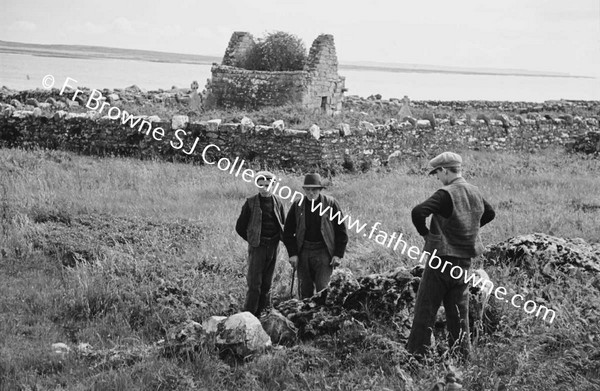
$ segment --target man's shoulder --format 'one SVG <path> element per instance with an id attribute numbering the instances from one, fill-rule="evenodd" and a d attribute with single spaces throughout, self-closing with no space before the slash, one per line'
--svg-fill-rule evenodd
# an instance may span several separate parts
<path id="1" fill-rule="evenodd" d="M 338 202 L 334 197 L 329 195 L 321 194 L 322 197 L 324 202 L 326 205 L 330 205 L 337 204 Z"/>

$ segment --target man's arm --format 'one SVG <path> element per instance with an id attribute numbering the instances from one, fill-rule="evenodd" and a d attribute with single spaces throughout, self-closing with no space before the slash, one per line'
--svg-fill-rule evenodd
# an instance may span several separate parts
<path id="1" fill-rule="evenodd" d="M 495 212 L 491 205 L 484 199 L 483 201 L 484 205 L 484 211 L 480 221 L 480 227 L 482 227 L 493 220 L 495 217 Z"/>
<path id="2" fill-rule="evenodd" d="M 430 232 L 426 225 L 426 218 L 432 214 L 437 214 L 447 218 L 451 216 L 453 208 L 451 197 L 447 191 L 439 189 L 428 199 L 422 203 L 414 207 L 411 214 L 413 224 L 421 236 L 425 236 Z"/>
<path id="3" fill-rule="evenodd" d="M 247 229 L 250 218 L 250 210 L 247 199 L 242 208 L 240 215 L 237 220 L 235 229 L 238 234 L 242 238 L 247 241 Z"/>
<path id="4" fill-rule="evenodd" d="M 333 225 L 335 242 L 334 254 L 332 255 L 338 257 L 343 258 L 348 241 L 348 235 L 346 226 L 344 221 L 340 225 L 338 218 L 337 218 L 332 221 Z M 340 219 L 343 215 L 341 209 L 337 201 L 334 201 L 332 208 L 334 217 L 339 210 Z"/>
<path id="5" fill-rule="evenodd" d="M 285 219 L 284 231 L 283 234 L 283 241 L 288 253 L 289 257 L 297 256 L 298 252 L 296 238 L 296 226 L 295 205 L 294 202 L 291 206 Z"/>

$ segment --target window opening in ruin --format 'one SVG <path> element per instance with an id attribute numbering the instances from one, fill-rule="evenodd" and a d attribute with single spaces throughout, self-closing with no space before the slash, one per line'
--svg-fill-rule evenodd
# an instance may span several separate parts
<path id="1" fill-rule="evenodd" d="M 324 96 L 321 101 L 321 110 L 324 112 L 328 111 L 327 110 L 327 98 L 328 97 Z"/>

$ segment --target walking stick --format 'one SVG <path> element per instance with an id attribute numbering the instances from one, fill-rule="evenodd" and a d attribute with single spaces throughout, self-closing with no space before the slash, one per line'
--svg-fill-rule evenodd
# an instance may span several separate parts
<path id="1" fill-rule="evenodd" d="M 294 282 L 295 278 L 296 268 L 293 268 L 292 276 L 291 287 L 290 294 L 290 298 L 293 298 L 293 294 Z"/>

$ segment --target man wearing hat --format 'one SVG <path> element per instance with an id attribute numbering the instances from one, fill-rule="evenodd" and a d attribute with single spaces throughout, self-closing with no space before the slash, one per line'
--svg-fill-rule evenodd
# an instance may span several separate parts
<path id="1" fill-rule="evenodd" d="M 415 314 L 406 350 L 416 355 L 423 355 L 430 342 L 431 334 L 439 307 L 443 301 L 445 309 L 449 346 L 460 351 L 465 358 L 469 355 L 470 344 L 468 310 L 469 306 L 469 291 L 463 277 L 457 279 L 450 274 L 450 270 L 456 266 L 463 269 L 463 276 L 470 267 L 472 258 L 477 256 L 483 252 L 484 247 L 479 236 L 479 228 L 493 220 L 495 216 L 494 210 L 484 199 L 477 187 L 468 183 L 462 176 L 462 159 L 460 155 L 450 152 L 444 152 L 430 161 L 432 169 L 428 175 L 435 175 L 443 186 L 424 202 L 416 206 L 412 211 L 412 221 L 417 230 L 425 239 L 424 252 L 431 254 L 430 260 L 426 266 L 419 286 L 415 307 Z M 426 227 L 426 218 L 432 214 L 430 228 Z"/>
<path id="2" fill-rule="evenodd" d="M 259 186 L 259 193 L 246 199 L 236 224 L 236 231 L 242 238 L 248 242 L 248 263 L 247 280 L 248 288 L 244 310 L 252 313 L 258 317 L 262 311 L 270 306 L 270 290 L 277 257 L 278 247 L 282 235 L 285 219 L 284 208 L 280 199 L 266 190 L 270 182 L 274 179 L 274 175 L 267 171 L 259 171 L 255 177 L 255 184 Z"/>
<path id="3" fill-rule="evenodd" d="M 338 217 L 330 218 L 338 213 L 339 219 L 343 218 L 341 209 L 337 201 L 333 197 L 320 194 L 324 187 L 319 174 L 307 174 L 304 179 L 303 188 L 306 196 L 293 203 L 286 218 L 283 240 L 287 249 L 291 266 L 298 271 L 298 289 L 300 298 L 312 297 L 315 292 L 319 292 L 327 286 L 334 267 L 339 265 L 345 251 L 348 240 L 346 227 L 344 222 L 339 222 Z"/>

